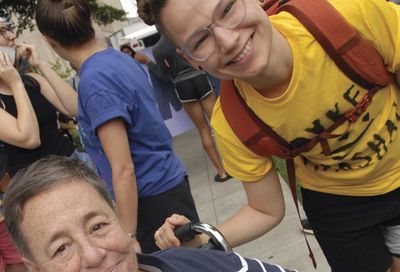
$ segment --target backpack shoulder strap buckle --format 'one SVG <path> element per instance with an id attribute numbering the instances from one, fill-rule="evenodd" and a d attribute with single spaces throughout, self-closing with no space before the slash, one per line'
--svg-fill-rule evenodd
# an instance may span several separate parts
<path id="1" fill-rule="evenodd" d="M 369 92 L 365 94 L 355 107 L 351 110 L 345 113 L 345 118 L 349 121 L 353 123 L 357 121 L 359 117 L 363 114 L 371 103 L 372 101 L 373 96 L 376 92 L 378 89 L 379 88 L 368 91 Z"/>

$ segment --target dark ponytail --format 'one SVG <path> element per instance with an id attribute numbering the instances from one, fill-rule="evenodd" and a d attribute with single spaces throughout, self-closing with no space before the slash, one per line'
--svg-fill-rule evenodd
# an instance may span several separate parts
<path id="1" fill-rule="evenodd" d="M 64 47 L 70 47 L 79 46 L 89 41 L 95 37 L 95 32 L 92 25 L 90 8 L 86 0 L 39 0 L 36 9 L 36 22 L 40 32 L 44 35 L 54 40 Z"/>

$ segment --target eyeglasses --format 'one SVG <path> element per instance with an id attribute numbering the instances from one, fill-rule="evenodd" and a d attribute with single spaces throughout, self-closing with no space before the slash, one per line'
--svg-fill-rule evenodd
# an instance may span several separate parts
<path id="1" fill-rule="evenodd" d="M 244 0 L 221 0 L 216 7 L 212 16 L 212 23 L 205 27 L 199 29 L 190 36 L 184 45 L 181 50 L 191 58 L 197 61 L 205 61 L 212 55 L 216 47 L 216 41 L 213 29 L 215 26 L 222 27 L 226 29 L 234 29 L 242 22 L 246 14 L 246 8 Z"/>
<path id="2" fill-rule="evenodd" d="M 0 27 L 0 32 L 4 39 L 10 39 L 11 35 L 9 34 L 13 34 L 13 28 L 9 25 L 5 25 L 7 26 Z"/>

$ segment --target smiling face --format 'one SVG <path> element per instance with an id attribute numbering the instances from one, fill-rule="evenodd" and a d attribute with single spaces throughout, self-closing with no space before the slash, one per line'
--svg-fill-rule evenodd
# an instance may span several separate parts
<path id="1" fill-rule="evenodd" d="M 132 240 L 122 227 L 114 211 L 87 182 L 77 180 L 61 184 L 45 191 L 28 200 L 23 206 L 21 228 L 23 234 L 32 255 L 32 260 L 25 260 L 26 264 L 34 271 L 50 271 L 67 272 L 90 271 L 105 271 L 109 272 L 122 271 L 137 271 L 137 263 Z"/>
<path id="2" fill-rule="evenodd" d="M 188 60 L 195 66 L 200 66 L 205 70 L 215 76 L 223 79 L 240 78 L 249 80 L 261 77 L 265 74 L 270 56 L 272 40 L 272 27 L 265 13 L 257 0 L 244 0 L 245 4 L 246 12 L 245 16 L 241 23 L 233 29 L 227 29 L 217 25 L 213 27 L 216 44 L 213 54 L 206 61 L 197 61 L 192 59 L 185 55 Z M 169 0 L 163 9 L 160 17 L 165 30 L 177 44 L 180 47 L 184 46 L 190 37 L 199 29 L 203 27 L 208 26 L 212 23 L 214 11 L 220 1 L 218 0 L 203 0 L 200 5 L 198 0 Z M 241 0 L 227 1 L 227 3 L 237 1 Z"/>

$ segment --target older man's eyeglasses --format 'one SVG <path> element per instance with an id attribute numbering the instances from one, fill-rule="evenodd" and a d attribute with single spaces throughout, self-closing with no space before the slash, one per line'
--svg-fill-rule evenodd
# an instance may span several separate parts
<path id="1" fill-rule="evenodd" d="M 191 58 L 198 61 L 206 61 L 213 53 L 216 46 L 216 42 L 213 30 L 215 26 L 222 27 L 228 29 L 233 29 L 241 23 L 245 17 L 246 13 L 246 8 L 244 0 L 221 0 L 214 11 L 212 17 L 212 23 L 209 25 L 198 30 L 191 35 L 181 49 L 186 54 Z"/>
<path id="2" fill-rule="evenodd" d="M 1 27 L 0 28 L 0 32 L 4 39 L 9 39 L 14 32 L 13 33 L 13 28 L 9 25 Z"/>

